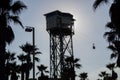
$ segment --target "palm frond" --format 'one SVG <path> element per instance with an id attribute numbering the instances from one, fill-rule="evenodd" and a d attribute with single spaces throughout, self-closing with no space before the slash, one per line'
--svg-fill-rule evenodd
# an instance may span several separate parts
<path id="1" fill-rule="evenodd" d="M 49 73 L 49 71 L 45 71 L 45 73 Z"/>
<path id="2" fill-rule="evenodd" d="M 113 45 L 109 45 L 108 48 L 109 49 L 113 51 L 116 51 L 116 49 Z"/>
<path id="3" fill-rule="evenodd" d="M 22 23 L 19 18 L 19 16 L 11 16 L 10 14 L 9 19 L 9 20 L 14 22 L 15 24 L 19 24 L 23 29 L 24 27 Z"/>
<path id="4" fill-rule="evenodd" d="M 80 69 L 82 65 L 80 64 L 75 64 L 75 67 L 79 69 Z"/>
<path id="5" fill-rule="evenodd" d="M 29 53 L 33 52 L 33 46 L 29 43 L 27 43 L 19 47 L 24 51 L 24 52 Z"/>
<path id="6" fill-rule="evenodd" d="M 7 51 L 5 55 L 6 56 L 4 57 L 10 61 L 12 61 L 16 59 L 15 57 L 15 53 L 9 52 L 11 51 Z"/>
<path id="7" fill-rule="evenodd" d="M 21 54 L 17 56 L 20 61 L 25 61 L 26 56 L 23 54 Z"/>
<path id="8" fill-rule="evenodd" d="M 81 60 L 79 58 L 75 58 L 74 61 L 74 63 L 76 63 Z"/>
<path id="9" fill-rule="evenodd" d="M 80 73 L 79 76 L 81 78 L 84 80 L 88 77 L 88 73 L 84 72 L 82 73 Z"/>
<path id="10" fill-rule="evenodd" d="M 120 49 L 120 41 L 116 40 L 114 40 L 113 43 L 117 49 Z"/>
<path id="11" fill-rule="evenodd" d="M 13 5 L 12 4 L 11 9 L 13 13 L 18 15 L 19 14 L 20 14 L 22 10 L 27 8 L 27 6 L 21 1 L 15 1 Z"/>
<path id="12" fill-rule="evenodd" d="M 104 37 L 106 38 L 107 37 L 108 42 L 112 42 L 115 38 L 116 36 L 116 32 L 115 31 L 111 31 L 109 32 L 105 32 Z"/>
<path id="13" fill-rule="evenodd" d="M 117 57 L 117 54 L 116 53 L 112 53 L 110 57 L 112 59 Z"/>
<path id="14" fill-rule="evenodd" d="M 102 71 L 99 75 L 101 77 L 103 77 L 107 74 L 106 71 Z"/>
<path id="15" fill-rule="evenodd" d="M 111 31 L 109 32 L 105 32 L 104 37 L 109 36 L 115 36 L 116 34 L 116 32 L 115 31 Z"/>
<path id="16" fill-rule="evenodd" d="M 35 55 L 40 54 L 42 54 L 42 52 L 37 51 L 36 50 Z"/>
<path id="17" fill-rule="evenodd" d="M 39 66 L 37 66 L 38 70 L 41 71 L 45 71 L 47 68 L 47 66 L 45 66 L 42 64 Z"/>
<path id="18" fill-rule="evenodd" d="M 15 53 L 11 53 L 11 57 L 10 55 L 11 61 L 12 61 L 16 59 L 15 57 Z"/>
<path id="19" fill-rule="evenodd" d="M 107 28 L 114 29 L 115 27 L 112 22 L 108 22 L 106 25 Z"/>
<path id="20" fill-rule="evenodd" d="M 98 74 L 98 76 L 103 77 L 101 74 Z"/>
<path id="21" fill-rule="evenodd" d="M 39 62 L 41 60 L 39 58 L 35 57 L 35 61 Z"/>
<path id="22" fill-rule="evenodd" d="M 37 75 L 41 72 L 37 72 L 36 75 Z"/>
<path id="23" fill-rule="evenodd" d="M 94 10 L 96 10 L 96 8 L 100 5 L 104 3 L 108 3 L 108 0 L 95 0 L 94 4 L 93 5 Z"/>
<path id="24" fill-rule="evenodd" d="M 113 70 L 115 67 L 115 63 L 110 63 L 106 65 L 107 68 L 111 70 Z"/>

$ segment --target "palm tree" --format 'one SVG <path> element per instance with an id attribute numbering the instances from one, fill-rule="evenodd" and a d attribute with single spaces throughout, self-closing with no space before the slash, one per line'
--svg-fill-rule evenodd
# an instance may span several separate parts
<path id="1" fill-rule="evenodd" d="M 11 64 L 13 64 L 14 63 L 16 58 L 15 57 L 15 53 L 11 53 L 9 50 L 7 53 L 6 51 L 5 58 L 5 76 L 6 80 L 9 80 L 10 72 L 11 68 Z"/>
<path id="2" fill-rule="evenodd" d="M 78 63 L 80 59 L 79 58 L 75 58 L 74 60 L 73 56 L 69 56 L 65 58 L 66 66 L 70 66 L 73 62 L 73 66 L 78 69 L 80 69 L 81 65 L 81 64 Z"/>
<path id="3" fill-rule="evenodd" d="M 107 67 L 107 68 L 111 70 L 112 74 L 112 80 L 116 80 L 118 76 L 117 77 L 117 73 L 114 71 L 115 65 L 115 63 L 111 63 L 105 66 Z"/>
<path id="4" fill-rule="evenodd" d="M 17 56 L 18 58 L 21 62 L 22 63 L 20 67 L 21 75 L 21 80 L 24 80 L 24 74 L 26 69 L 26 65 L 25 67 L 26 63 L 25 65 L 26 57 L 24 54 L 19 54 L 21 55 Z"/>
<path id="5" fill-rule="evenodd" d="M 81 72 L 79 76 L 81 79 L 79 80 L 86 80 L 88 76 L 88 74 L 84 72 L 82 74 Z"/>
<path id="6" fill-rule="evenodd" d="M 20 20 L 19 19 L 19 14 L 20 14 L 22 10 L 26 8 L 26 6 L 23 2 L 19 1 L 14 1 L 13 3 L 13 0 L 0 0 L 0 80 L 5 80 L 4 68 L 5 66 L 5 53 L 6 43 L 10 44 L 13 40 L 14 38 L 14 34 L 10 25 L 10 22 L 13 21 L 15 23 L 20 24 L 23 28 L 23 26 Z"/>
<path id="7" fill-rule="evenodd" d="M 40 54 L 42 53 L 38 51 L 38 48 L 34 47 L 32 47 L 34 46 L 29 43 L 27 43 L 19 47 L 26 53 L 27 53 L 26 56 L 26 67 L 27 65 L 26 74 L 26 80 L 30 79 L 29 78 L 29 75 L 30 71 L 32 68 L 31 54 L 32 56 L 33 54 L 33 49 L 35 51 L 35 55 Z M 39 62 L 39 58 L 35 57 L 35 61 Z"/>
<path id="8" fill-rule="evenodd" d="M 40 76 L 45 76 L 44 72 L 45 73 L 48 73 L 47 69 L 46 71 L 47 67 L 48 66 L 44 66 L 42 63 L 39 67 L 38 65 L 37 67 L 39 71 L 39 72 L 36 74 L 41 73 Z"/>
<path id="9" fill-rule="evenodd" d="M 23 51 L 27 53 L 26 58 L 26 64 L 27 62 L 26 67 L 27 67 L 26 71 L 26 80 L 30 79 L 29 78 L 29 74 L 32 67 L 31 62 L 31 57 L 30 56 L 33 51 L 33 46 L 28 43 L 27 43 L 24 45 L 20 46 L 20 47 Z M 27 66 L 27 65 L 28 65 L 29 66 Z"/>
<path id="10" fill-rule="evenodd" d="M 110 76 L 111 75 L 106 72 L 106 71 L 102 71 L 99 75 L 102 79 L 100 80 L 108 80 L 106 79 L 110 80 L 112 79 L 107 79 L 112 77 Z"/>
<path id="11" fill-rule="evenodd" d="M 37 67 L 39 71 L 37 74 L 40 73 L 40 77 L 39 75 L 38 80 L 47 80 L 48 76 L 47 76 L 43 73 L 47 73 L 50 72 L 46 70 L 47 68 L 47 66 L 45 66 L 42 64 L 38 66 Z"/>
<path id="12" fill-rule="evenodd" d="M 110 63 L 105 66 L 109 69 L 109 70 L 114 71 L 115 65 L 115 63 Z"/>
<path id="13" fill-rule="evenodd" d="M 13 62 L 16 58 L 15 55 L 15 53 L 11 53 L 9 50 L 7 53 L 6 51 L 5 58 L 5 64 Z"/>
<path id="14" fill-rule="evenodd" d="M 120 27 L 119 29 L 120 25 L 120 0 L 113 0 L 113 4 L 112 2 L 111 6 L 109 10 L 109 12 L 111 19 L 111 23 L 110 21 L 107 25 L 107 27 L 111 30 L 108 32 L 104 34 L 107 35 L 107 38 L 110 45 L 107 47 L 113 51 L 112 58 L 115 57 L 117 58 L 116 65 L 117 63 L 117 67 L 120 67 L 120 48 L 119 50 L 120 44 L 119 45 L 120 41 Z M 95 9 L 100 5 L 103 3 L 108 3 L 109 0 L 95 0 L 94 4 L 93 5 L 94 10 Z"/>
<path id="15" fill-rule="evenodd" d="M 76 76 L 75 72 L 75 68 L 80 69 L 81 65 L 81 64 L 78 63 L 79 59 L 77 58 L 74 59 L 73 56 L 69 56 L 65 58 L 65 66 L 63 75 L 63 79 L 64 77 L 65 79 L 66 80 L 66 75 L 68 79 L 68 80 L 72 79 L 70 80 L 75 80 L 75 76 Z"/>
<path id="16" fill-rule="evenodd" d="M 20 66 L 16 64 L 16 62 L 14 62 L 13 64 L 12 62 L 10 69 L 11 69 L 10 73 L 11 71 L 11 76 L 10 80 L 18 80 L 18 76 L 19 78 L 18 74 L 20 70 Z"/>
<path id="17" fill-rule="evenodd" d="M 108 49 L 112 50 L 113 53 L 111 55 L 111 60 L 113 58 L 117 58 L 116 65 L 117 63 L 117 67 L 120 67 L 120 62 L 119 64 L 120 58 L 120 33 L 119 29 L 114 26 L 113 23 L 109 22 L 106 26 L 108 26 L 106 27 L 110 29 L 110 31 L 105 33 L 104 36 L 105 34 L 105 38 L 106 36 L 109 43 Z"/>

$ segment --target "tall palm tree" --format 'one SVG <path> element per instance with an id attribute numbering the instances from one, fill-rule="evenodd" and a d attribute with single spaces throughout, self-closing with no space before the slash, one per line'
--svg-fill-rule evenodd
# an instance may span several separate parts
<path id="1" fill-rule="evenodd" d="M 32 54 L 33 50 L 33 46 L 31 44 L 27 43 L 26 44 L 19 47 L 22 49 L 26 54 L 27 52 L 26 57 L 26 67 L 27 67 L 26 72 L 26 80 L 30 79 L 29 78 L 30 71 L 32 67 L 31 63 L 31 59 L 30 55 Z M 29 66 L 27 66 L 27 65 L 28 65 Z"/>
<path id="2" fill-rule="evenodd" d="M 79 77 L 82 79 L 79 80 L 86 80 L 88 76 L 89 75 L 85 72 L 81 73 L 80 73 Z"/>
<path id="3" fill-rule="evenodd" d="M 38 51 L 38 48 L 34 47 L 32 47 L 34 46 L 29 43 L 27 43 L 19 47 L 26 53 L 26 67 L 27 65 L 26 74 L 26 80 L 30 79 L 29 78 L 30 71 L 32 68 L 32 66 L 31 55 L 35 54 L 35 60 L 35 61 L 39 62 L 39 58 L 37 57 L 36 56 L 37 54 L 41 54 L 42 53 Z M 33 53 L 33 49 L 34 51 L 36 53 Z"/>
<path id="4" fill-rule="evenodd" d="M 14 38 L 14 34 L 10 25 L 10 22 L 13 21 L 15 23 L 20 24 L 23 28 L 23 26 L 20 20 L 19 19 L 19 14 L 20 14 L 22 10 L 26 8 L 26 6 L 23 2 L 19 1 L 11 0 L 0 0 L 0 80 L 5 80 L 4 68 L 5 66 L 5 53 L 6 43 L 10 44 L 13 40 Z"/>
<path id="5" fill-rule="evenodd" d="M 120 49 L 119 51 L 120 43 L 119 45 L 120 41 L 120 0 L 113 0 L 113 4 L 112 2 L 111 6 L 109 10 L 109 13 L 111 18 L 111 22 L 107 24 L 107 27 L 112 30 L 108 31 L 110 32 L 106 32 L 108 33 L 106 34 L 108 38 L 108 41 L 110 44 L 109 48 L 113 51 L 114 54 L 112 54 L 112 57 L 116 57 L 117 59 L 117 63 L 116 61 L 117 67 L 120 67 Z M 95 0 L 94 4 L 93 5 L 94 10 L 95 9 L 100 5 L 104 3 L 109 3 L 107 2 L 111 0 Z"/>

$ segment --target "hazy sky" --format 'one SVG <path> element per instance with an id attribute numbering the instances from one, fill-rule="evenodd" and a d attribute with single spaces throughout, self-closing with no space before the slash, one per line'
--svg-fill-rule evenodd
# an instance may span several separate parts
<path id="1" fill-rule="evenodd" d="M 24 26 L 31 26 L 35 27 L 35 43 L 40 50 L 40 51 L 44 54 L 40 55 L 41 62 L 39 64 L 43 63 L 44 64 L 48 66 L 49 66 L 49 36 L 46 30 L 46 22 L 44 14 L 56 10 L 61 10 L 59 11 L 70 13 L 74 15 L 74 19 L 76 19 L 75 24 L 75 35 L 73 36 L 74 54 L 76 58 L 80 58 L 80 64 L 82 64 L 82 68 L 79 70 L 77 70 L 77 73 L 86 72 L 88 72 L 88 78 L 91 80 L 96 80 L 98 77 L 98 73 L 100 73 L 100 71 L 109 70 L 105 68 L 105 65 L 114 61 L 109 59 L 111 51 L 106 48 L 108 44 L 106 40 L 104 39 L 103 35 L 105 31 L 107 31 L 106 27 L 105 29 L 105 24 L 110 21 L 110 19 L 108 13 L 109 13 L 108 8 L 111 5 L 103 5 L 100 7 L 94 12 L 92 7 L 94 0 L 22 0 L 28 7 L 28 9 L 23 11 L 23 12 L 20 16 Z M 19 47 L 19 46 L 28 42 L 32 43 L 32 34 L 30 33 L 25 32 L 20 26 L 16 25 L 12 27 L 15 33 L 15 37 L 16 37 L 14 41 L 7 49 L 18 54 L 22 53 L 22 52 Z M 92 44 L 95 43 L 96 48 L 94 51 L 92 48 Z"/>

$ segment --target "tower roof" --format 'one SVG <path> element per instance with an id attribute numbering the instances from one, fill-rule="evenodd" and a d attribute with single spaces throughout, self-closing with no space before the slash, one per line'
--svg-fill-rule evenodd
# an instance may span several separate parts
<path id="1" fill-rule="evenodd" d="M 62 12 L 58 10 L 54 11 L 46 14 L 43 14 L 47 17 L 55 15 L 68 16 L 74 17 L 73 16 L 73 15 L 69 13 Z"/>

